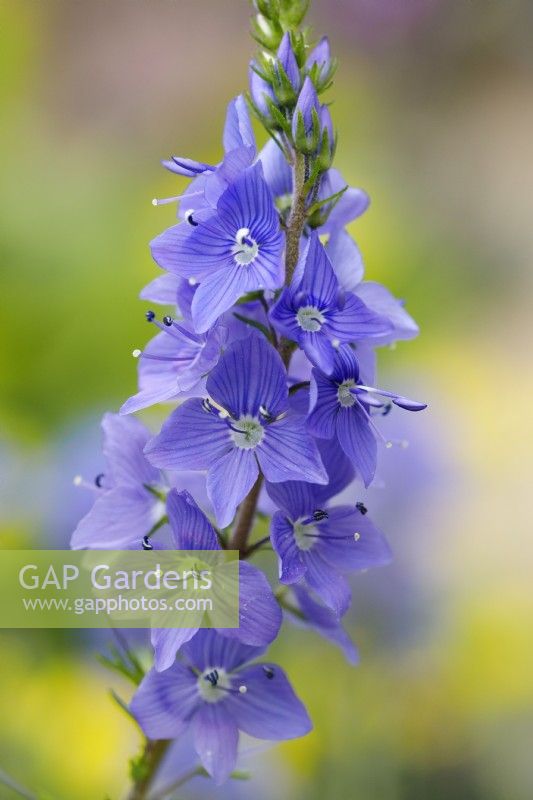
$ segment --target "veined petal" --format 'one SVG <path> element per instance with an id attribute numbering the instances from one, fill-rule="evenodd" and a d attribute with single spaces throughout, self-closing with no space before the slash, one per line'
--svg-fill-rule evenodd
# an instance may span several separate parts
<path id="1" fill-rule="evenodd" d="M 208 469 L 218 459 L 230 451 L 232 446 L 228 427 L 224 420 L 204 410 L 201 399 L 191 399 L 186 401 L 173 412 L 163 425 L 160 433 L 149 441 L 145 450 L 146 455 L 150 462 L 171 470 L 193 469 L 201 470 Z"/>
<path id="2" fill-rule="evenodd" d="M 181 735 L 186 728 L 191 717 L 200 705 L 197 687 L 197 679 L 193 672 L 183 664 L 175 663 L 163 673 L 153 669 L 145 676 L 134 696 L 130 706 L 130 710 L 139 723 L 146 736 L 152 739 L 170 739 Z"/>
<path id="3" fill-rule="evenodd" d="M 80 522 L 72 535 L 70 545 L 72 549 L 127 549 L 136 545 L 140 549 L 143 538 L 157 521 L 155 500 L 143 487 L 121 486 L 101 493 L 91 509 Z"/>
<path id="4" fill-rule="evenodd" d="M 292 587 L 299 609 L 306 617 L 304 625 L 312 628 L 325 638 L 340 647 L 349 663 L 354 664 L 358 663 L 358 654 L 355 646 L 350 637 L 344 629 L 337 615 L 329 608 L 317 602 L 303 585 L 296 585 Z M 288 612 L 295 624 L 301 625 L 302 623 L 299 617 L 294 617 Z"/>
<path id="5" fill-rule="evenodd" d="M 313 232 L 309 239 L 307 247 L 302 256 L 304 267 L 298 287 L 300 291 L 315 298 L 323 306 L 330 306 L 336 304 L 339 285 L 330 261 L 317 233 Z"/>
<path id="6" fill-rule="evenodd" d="M 168 669 L 175 663 L 177 653 L 183 645 L 196 635 L 198 629 L 192 628 L 152 628 L 151 633 L 151 643 L 154 649 L 154 667 L 159 673 Z"/>
<path id="7" fill-rule="evenodd" d="M 177 276 L 171 273 L 167 273 L 158 276 L 142 289 L 139 295 L 140 299 L 146 300 L 164 305 L 175 305 L 177 301 L 177 294 L 181 279 Z"/>
<path id="8" fill-rule="evenodd" d="M 246 101 L 243 95 L 239 95 L 230 101 L 228 105 L 223 135 L 223 142 L 225 151 L 228 152 L 243 146 L 255 148 L 255 138 L 252 127 Z"/>
<path id="9" fill-rule="evenodd" d="M 371 337 L 376 338 L 390 333 L 392 329 L 391 323 L 383 316 L 368 308 L 362 300 L 352 293 L 347 293 L 343 308 L 328 313 L 326 327 L 328 334 L 344 342 L 351 342 Z"/>
<path id="10" fill-rule="evenodd" d="M 281 483 L 266 483 L 266 487 L 268 494 L 278 508 L 284 511 L 290 516 L 291 520 L 296 520 L 300 517 L 310 515 L 318 506 L 317 496 L 320 491 L 325 492 L 327 487 L 306 482 L 300 481 L 288 481 Z"/>
<path id="11" fill-rule="evenodd" d="M 346 291 L 354 292 L 362 281 L 364 273 L 364 269 L 362 257 L 358 247 L 355 242 L 344 229 L 340 229 L 331 234 L 326 245 L 326 251 L 330 259 L 331 263 L 340 285 Z"/>
<path id="12" fill-rule="evenodd" d="M 150 244 L 152 255 L 157 264 L 162 268 L 183 278 L 195 277 L 199 279 L 220 266 L 229 255 L 227 237 L 215 218 L 211 218 L 196 227 L 192 227 L 185 222 L 172 226 L 154 239 Z"/>
<path id="13" fill-rule="evenodd" d="M 231 694 L 228 699 L 228 707 L 239 729 L 252 736 L 263 739 L 282 740 L 303 736 L 311 730 L 312 724 L 305 708 L 294 692 L 284 672 L 279 666 L 271 664 L 256 664 L 238 671 L 239 683 L 247 688 L 246 694 Z"/>
<path id="14" fill-rule="evenodd" d="M 134 418 L 126 418 L 116 414 L 106 413 L 102 420 L 102 428 L 104 436 L 103 445 L 103 452 L 107 467 L 107 475 L 108 481 L 116 485 L 126 485 L 137 486 L 147 483 L 157 483 L 160 479 L 159 472 L 146 460 L 143 450 L 151 435 L 147 428 L 138 420 Z"/>
<path id="15" fill-rule="evenodd" d="M 333 370 L 336 351 L 331 342 L 326 334 L 326 325 L 321 331 L 313 332 L 301 331 L 299 338 L 300 345 L 311 362 L 325 373 L 330 374 Z M 328 321 L 330 317 L 328 314 Z M 329 323 L 327 327 L 329 330 Z"/>
<path id="16" fill-rule="evenodd" d="M 392 295 L 386 287 L 371 281 L 366 281 L 357 286 L 357 294 L 371 310 L 389 320 L 391 326 L 391 330 L 379 338 L 379 344 L 385 344 L 397 340 L 407 340 L 415 337 L 419 334 L 419 329 L 416 323 L 403 307 L 403 303 Z"/>
<path id="17" fill-rule="evenodd" d="M 228 712 L 226 701 L 217 703 L 203 703 L 193 719 L 192 726 L 194 745 L 203 766 L 213 779 L 216 785 L 220 785 L 226 781 L 235 767 L 237 759 L 238 729 L 232 717 Z"/>
<path id="18" fill-rule="evenodd" d="M 361 570 L 390 563 L 391 559 L 391 553 L 388 543 L 383 535 L 373 524 L 367 515 L 363 515 L 358 509 L 348 506 L 339 506 L 328 509 L 328 519 L 320 524 L 319 530 L 321 535 L 317 540 L 316 549 L 327 562 L 336 568 L 343 571 L 352 570 Z"/>
<path id="19" fill-rule="evenodd" d="M 207 492 L 214 509 L 218 525 L 225 527 L 233 521 L 237 507 L 251 490 L 259 474 L 257 463 L 252 449 L 242 449 L 235 447 L 212 464 L 209 470 L 207 478 Z"/>
<path id="20" fill-rule="evenodd" d="M 356 468 L 366 487 L 373 481 L 377 462 L 377 442 L 362 408 L 356 404 L 349 408 L 340 408 L 336 420 L 336 433 L 341 446 Z"/>
<path id="21" fill-rule="evenodd" d="M 314 548 L 305 552 L 304 557 L 307 569 L 305 576 L 305 581 L 323 601 L 330 608 L 339 616 L 343 615 L 349 607 L 351 600 L 351 591 L 346 579 L 333 567 L 326 563 L 317 550 Z"/>
<path id="22" fill-rule="evenodd" d="M 212 629 L 201 629 L 198 634 L 183 646 L 183 651 L 186 657 L 198 670 L 203 671 L 207 669 L 222 668 L 227 672 L 231 672 L 243 664 L 261 655 L 264 651 L 265 647 L 257 647 L 245 644 L 237 639 L 224 636 Z"/>
<path id="23" fill-rule="evenodd" d="M 207 389 L 210 396 L 236 419 L 245 414 L 257 416 L 261 408 L 268 410 L 269 414 L 275 416 L 286 409 L 288 394 L 285 369 L 278 353 L 263 337 L 254 333 L 247 338 L 233 343 L 225 352 L 215 369 L 210 373 L 207 383 Z"/>
<path id="24" fill-rule="evenodd" d="M 282 617 L 280 606 L 275 598 L 269 583 L 262 571 L 247 561 L 239 561 L 239 627 L 234 629 L 219 629 L 219 632 L 228 637 L 238 639 L 242 642 L 249 645 L 264 647 L 274 640 L 278 633 L 281 625 Z"/>
<path id="25" fill-rule="evenodd" d="M 300 580 L 304 577 L 306 571 L 306 567 L 302 557 L 301 552 L 296 543 L 293 526 L 282 512 L 276 512 L 273 517 L 271 523 L 271 539 L 273 547 L 279 559 L 279 579 L 282 583 L 289 584 L 294 583 Z"/>
<path id="26" fill-rule="evenodd" d="M 273 139 L 269 139 L 259 154 L 259 160 L 262 162 L 264 178 L 273 194 L 277 198 L 292 194 L 292 177 L 290 167 L 283 153 L 280 148 Z"/>
<path id="27" fill-rule="evenodd" d="M 176 549 L 189 550 L 220 550 L 220 544 L 214 529 L 205 515 L 200 509 L 189 492 L 172 489 L 168 494 L 166 504 L 169 521 L 174 538 Z"/>
<path id="28" fill-rule="evenodd" d="M 289 480 L 301 480 L 313 483 L 325 484 L 329 480 L 322 464 L 316 444 L 306 431 L 305 418 L 289 413 L 286 417 L 266 427 L 264 439 L 256 448 L 258 460 L 266 480 L 274 483 Z"/>
<path id="29" fill-rule="evenodd" d="M 313 369 L 310 391 L 310 413 L 307 419 L 307 426 L 310 433 L 314 436 L 324 439 L 330 439 L 335 435 L 336 418 L 339 408 L 337 393 L 337 389 L 333 383 L 324 375 L 319 370 Z"/>
<path id="30" fill-rule="evenodd" d="M 201 333 L 207 331 L 220 316 L 230 308 L 243 294 L 258 288 L 253 279 L 254 275 L 241 266 L 229 259 L 223 268 L 206 277 L 201 283 L 196 291 L 192 301 L 191 310 L 194 326 L 197 332 Z"/>

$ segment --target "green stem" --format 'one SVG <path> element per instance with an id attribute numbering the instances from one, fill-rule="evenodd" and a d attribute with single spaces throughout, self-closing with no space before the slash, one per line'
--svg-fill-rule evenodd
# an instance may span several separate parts
<path id="1" fill-rule="evenodd" d="M 147 800 L 150 789 L 158 769 L 171 743 L 171 740 L 153 740 L 147 739 L 138 766 L 138 775 L 133 778 L 134 781 L 126 800 Z"/>

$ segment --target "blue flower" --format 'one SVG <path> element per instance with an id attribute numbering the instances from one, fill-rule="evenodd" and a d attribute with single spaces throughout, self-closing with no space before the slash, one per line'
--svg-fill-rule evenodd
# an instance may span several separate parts
<path id="1" fill-rule="evenodd" d="M 272 196 L 263 176 L 260 163 L 244 171 L 223 193 L 218 200 L 216 213 L 206 218 L 199 218 L 192 229 L 182 225 L 174 226 L 152 241 L 152 252 L 155 260 L 161 267 L 185 278 L 193 278 L 200 283 L 193 298 L 191 312 L 196 332 L 205 332 L 242 294 L 261 289 L 276 289 L 283 283 L 284 271 L 281 257 L 283 245 L 283 238 Z"/>
<path id="2" fill-rule="evenodd" d="M 204 396 L 205 392 L 205 377 L 217 362 L 228 337 L 228 330 L 224 325 L 216 323 L 207 333 L 197 335 L 189 324 L 175 322 L 170 316 L 165 316 L 162 323 L 156 320 L 152 312 L 148 312 L 148 318 L 162 331 L 151 340 L 143 351 L 134 351 L 134 355 L 140 359 L 139 370 L 139 392 L 124 403 L 120 410 L 120 414 L 128 414 L 158 403 L 173 400 L 179 396 L 188 395 Z"/>
<path id="3" fill-rule="evenodd" d="M 328 37 L 324 36 L 309 54 L 306 61 L 306 68 L 309 72 L 316 63 L 317 67 L 317 77 L 320 82 L 324 82 L 328 77 L 331 71 L 332 63 Z"/>
<path id="4" fill-rule="evenodd" d="M 286 32 L 283 36 L 277 52 L 277 57 L 274 63 L 274 68 L 279 75 L 280 67 L 288 79 L 293 89 L 296 93 L 299 91 L 301 82 L 300 73 L 292 45 L 290 33 Z"/>
<path id="5" fill-rule="evenodd" d="M 283 740 L 303 736 L 311 730 L 312 725 L 304 706 L 296 696 L 283 670 L 272 663 L 256 663 L 247 666 L 247 662 L 262 655 L 264 649 L 249 646 L 222 636 L 211 630 L 202 630 L 189 642 L 184 645 L 181 652 L 183 659 L 164 672 L 150 671 L 142 682 L 131 703 L 131 710 L 145 733 L 150 739 L 174 739 L 192 727 L 195 749 L 204 767 L 218 784 L 223 783 L 235 768 L 239 735 L 239 731 L 260 739 Z"/>
<path id="6" fill-rule="evenodd" d="M 328 257 L 316 233 L 312 233 L 296 271 L 290 288 L 285 288 L 270 313 L 271 320 L 277 329 L 288 338 L 296 341 L 313 363 L 327 373 L 332 371 L 336 348 L 341 343 L 358 341 L 389 333 L 392 327 L 387 320 L 370 309 L 355 294 L 342 292 Z"/>
<path id="7" fill-rule="evenodd" d="M 268 582 L 261 570 L 246 561 L 239 561 L 239 627 L 234 629 L 219 629 L 220 633 L 230 638 L 237 639 L 245 644 L 256 646 L 264 646 L 273 641 L 279 630 L 281 622 L 281 611 Z M 218 536 L 208 519 L 198 507 L 191 495 L 186 491 L 179 492 L 174 489 L 169 492 L 167 499 L 167 511 L 175 548 L 181 550 L 220 550 L 220 545 Z M 174 663 L 176 655 L 181 646 L 197 634 L 198 628 L 162 628 L 152 630 L 152 642 L 155 654 L 155 668 L 159 671 L 167 669 Z"/>
<path id="8" fill-rule="evenodd" d="M 318 438 L 331 439 L 336 436 L 342 449 L 351 460 L 366 486 L 370 484 L 375 474 L 377 455 L 377 444 L 376 437 L 383 438 L 374 424 L 371 413 L 388 413 L 392 404 L 407 410 L 416 411 L 423 410 L 426 405 L 387 391 L 364 385 L 360 381 L 358 361 L 352 348 L 348 345 L 342 345 L 335 355 L 333 371 L 329 376 L 315 367 L 312 372 L 310 413 L 308 419 L 308 430 Z"/>
<path id="9" fill-rule="evenodd" d="M 71 548 L 76 549 L 90 548 L 97 549 L 137 549 L 142 547 L 143 540 L 165 514 L 165 505 L 160 495 L 166 490 L 165 482 L 159 471 L 150 464 L 144 455 L 143 450 L 151 434 L 139 420 L 130 417 L 126 418 L 109 413 L 104 415 L 102 425 L 104 438 L 103 449 L 106 466 L 105 473 L 96 477 L 95 486 L 96 500 L 90 511 L 79 523 L 71 538 Z"/>
<path id="10" fill-rule="evenodd" d="M 316 445 L 305 429 L 305 417 L 295 414 L 289 410 L 287 378 L 280 356 L 265 338 L 254 333 L 246 339 L 232 343 L 207 379 L 208 400 L 189 399 L 176 409 L 164 424 L 160 434 L 150 441 L 144 451 L 152 463 L 163 468 L 208 470 L 207 489 L 219 525 L 224 527 L 232 521 L 236 508 L 252 488 L 261 469 L 267 480 L 274 482 L 296 479 L 324 483 L 327 479 Z"/>
<path id="11" fill-rule="evenodd" d="M 350 588 L 342 573 L 389 563 L 391 555 L 384 536 L 378 531 L 367 516 L 366 509 L 359 504 L 332 506 L 328 502 L 351 482 L 354 473 L 348 460 L 334 445 L 322 446 L 321 454 L 330 476 L 330 482 L 326 487 L 295 481 L 272 485 L 267 483 L 267 491 L 280 510 L 273 515 L 271 525 L 271 541 L 279 559 L 279 574 L 281 583 L 290 584 L 305 582 L 338 617 L 345 613 L 351 600 Z"/>

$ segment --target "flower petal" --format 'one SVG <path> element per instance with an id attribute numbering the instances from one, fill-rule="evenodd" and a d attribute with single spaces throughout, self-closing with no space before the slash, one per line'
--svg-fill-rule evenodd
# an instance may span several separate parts
<path id="1" fill-rule="evenodd" d="M 152 628 L 151 633 L 151 642 L 154 649 L 154 668 L 159 672 L 169 669 L 174 663 L 176 659 L 176 655 L 182 645 L 189 641 L 197 633 L 197 629 L 193 628 Z"/>
<path id="2" fill-rule="evenodd" d="M 226 707 L 227 702 L 216 703 L 204 703 L 193 718 L 192 725 L 194 744 L 197 753 L 205 769 L 211 776 L 216 784 L 220 785 L 226 781 L 235 767 L 237 759 L 238 729 Z"/>
<path id="3" fill-rule="evenodd" d="M 301 552 L 296 543 L 293 526 L 289 520 L 280 511 L 274 514 L 271 523 L 271 539 L 274 550 L 278 556 L 279 560 L 279 579 L 282 583 L 289 584 L 294 583 L 299 580 L 305 575 L 306 567 L 302 557 Z"/>
<path id="4" fill-rule="evenodd" d="M 72 535 L 70 545 L 72 549 L 128 549 L 133 546 L 141 547 L 142 540 L 157 520 L 154 514 L 155 500 L 145 489 L 126 486 L 122 486 L 101 493 L 89 512 L 80 522 Z"/>
<path id="5" fill-rule="evenodd" d="M 266 427 L 264 439 L 256 448 L 257 456 L 259 463 L 267 481 L 276 482 L 291 480 L 301 480 L 314 483 L 325 484 L 329 480 L 322 464 L 316 444 L 306 431 L 305 417 L 295 415 L 290 412 L 287 416 Z"/>
<path id="6" fill-rule="evenodd" d="M 339 229 L 331 234 L 326 245 L 326 251 L 330 259 L 331 263 L 340 285 L 346 291 L 354 292 L 362 281 L 364 273 L 364 268 L 361 254 L 357 245 L 348 233 L 343 229 Z"/>
<path id="7" fill-rule="evenodd" d="M 228 705 L 239 729 L 252 736 L 263 739 L 282 740 L 303 736 L 312 729 L 312 723 L 303 704 L 294 693 L 285 673 L 279 666 L 270 664 L 257 664 L 238 671 L 239 683 L 247 688 L 246 694 L 232 694 L 228 699 Z"/>
<path id="8" fill-rule="evenodd" d="M 348 609 L 351 601 L 351 591 L 346 579 L 333 567 L 324 561 L 317 549 L 314 548 L 305 552 L 304 558 L 307 569 L 305 577 L 306 583 L 310 586 L 329 608 L 333 610 L 338 616 L 342 616 Z"/>
<path id="9" fill-rule="evenodd" d="M 357 404 L 349 408 L 340 408 L 336 420 L 336 433 L 341 446 L 354 465 L 361 476 L 366 487 L 373 481 L 377 463 L 377 443 L 363 410 Z"/>
<path id="10" fill-rule="evenodd" d="M 102 428 L 104 436 L 103 447 L 103 452 L 107 465 L 107 477 L 115 485 L 125 485 L 138 486 L 144 483 L 157 483 L 160 479 L 159 472 L 147 461 L 143 451 L 145 446 L 151 435 L 147 428 L 138 420 L 134 418 L 125 418 L 117 414 L 105 413 L 102 422 Z"/>
<path id="11" fill-rule="evenodd" d="M 251 490 L 258 476 L 259 472 L 253 450 L 235 448 L 214 462 L 209 470 L 207 478 L 207 492 L 213 506 L 218 524 L 223 528 L 230 524 L 234 519 L 237 507 Z"/>
<path id="12" fill-rule="evenodd" d="M 388 543 L 383 535 L 373 524 L 367 515 L 363 515 L 358 509 L 348 506 L 338 506 L 328 509 L 328 519 L 320 524 L 319 531 L 321 535 L 316 544 L 316 549 L 329 564 L 343 571 L 352 570 L 361 570 L 390 563 L 391 559 L 391 553 Z"/>
<path id="13" fill-rule="evenodd" d="M 391 333 L 392 325 L 386 318 L 367 307 L 363 301 L 354 294 L 347 293 L 344 305 L 341 309 L 327 313 L 327 333 L 343 342 L 351 342 L 372 337 L 372 339 Z"/>
<path id="14" fill-rule="evenodd" d="M 313 369 L 310 390 L 310 413 L 307 420 L 307 428 L 313 436 L 324 439 L 330 439 L 334 436 L 336 427 L 336 419 L 339 408 L 337 387 L 319 370 Z"/>
<path id="15" fill-rule="evenodd" d="M 199 699 L 196 676 L 189 668 L 179 663 L 174 663 L 166 672 L 158 672 L 154 669 L 150 670 L 141 683 L 132 700 L 130 710 L 139 723 L 146 736 L 152 739 L 168 739 L 177 737 L 183 733 L 192 715 L 199 706 Z"/>
<path id="16" fill-rule="evenodd" d="M 212 413 L 205 411 L 200 399 L 190 399 L 177 408 L 164 423 L 160 433 L 149 441 L 145 449 L 146 455 L 150 462 L 164 468 L 173 470 L 192 469 L 203 470 L 209 468 L 214 461 L 229 452 L 232 445 L 226 423 Z"/>
<path id="17" fill-rule="evenodd" d="M 273 641 L 278 634 L 282 619 L 281 609 L 275 598 L 269 583 L 262 571 L 248 562 L 239 561 L 239 628 L 231 629 L 217 629 L 225 636 L 238 639 L 245 644 L 263 647 Z"/>
<path id="18" fill-rule="evenodd" d="M 201 629 L 196 636 L 183 646 L 183 653 L 198 670 L 203 671 L 207 669 L 222 668 L 229 673 L 246 662 L 258 657 L 264 652 L 265 648 L 247 645 L 235 638 L 224 636 L 212 629 Z"/>
<path id="19" fill-rule="evenodd" d="M 214 529 L 205 515 L 200 509 L 189 492 L 172 489 L 168 494 L 166 504 L 169 521 L 175 541 L 176 549 L 189 550 L 220 550 L 220 544 Z"/>
<path id="20" fill-rule="evenodd" d="M 248 111 L 248 107 L 245 99 L 243 95 L 239 95 L 230 101 L 227 109 L 223 135 L 223 143 L 225 151 L 228 152 L 241 147 L 255 147 L 255 139 Z"/>
<path id="21" fill-rule="evenodd" d="M 139 298 L 164 305 L 176 305 L 177 299 L 177 294 L 181 279 L 177 276 L 171 273 L 166 273 L 157 277 L 141 290 Z"/>

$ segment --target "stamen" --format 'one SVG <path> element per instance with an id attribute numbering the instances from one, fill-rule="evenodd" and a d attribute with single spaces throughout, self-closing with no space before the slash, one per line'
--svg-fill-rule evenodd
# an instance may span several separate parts
<path id="1" fill-rule="evenodd" d="M 367 508 L 363 502 L 360 501 L 356 503 L 356 507 L 359 512 L 363 515 L 365 515 L 369 512 Z"/>
<path id="2" fill-rule="evenodd" d="M 199 225 L 199 223 L 194 220 L 193 217 L 194 210 L 193 209 L 189 209 L 185 212 L 184 217 L 185 221 L 192 226 L 195 227 Z"/>
<path id="3" fill-rule="evenodd" d="M 78 474 L 73 479 L 73 485 L 77 487 L 82 487 L 96 493 L 98 493 L 99 490 L 95 482 L 90 482 L 84 479 L 83 476 Z"/>
<path id="4" fill-rule="evenodd" d="M 268 680 L 272 680 L 274 677 L 275 673 L 273 668 L 268 666 L 263 666 L 263 671 Z"/>
<path id="5" fill-rule="evenodd" d="M 150 551 L 154 549 L 152 544 L 148 536 L 144 536 L 142 540 L 142 549 L 146 551 Z"/>
<path id="6" fill-rule="evenodd" d="M 148 322 L 152 322 L 155 319 L 156 315 L 154 311 L 152 310 L 148 310 L 145 314 L 146 319 Z"/>
<path id="7" fill-rule="evenodd" d="M 201 196 L 203 192 L 196 192 L 194 193 L 183 194 L 178 196 L 166 198 L 153 198 L 151 202 L 153 206 L 157 206 L 175 203 L 185 198 L 186 197 L 191 198 L 189 197 Z"/>
<path id="8" fill-rule="evenodd" d="M 100 473 L 95 477 L 94 482 L 97 488 L 102 488 L 102 482 L 105 476 L 104 473 Z"/>
<path id="9" fill-rule="evenodd" d="M 132 352 L 132 354 L 133 358 L 137 359 L 138 358 L 142 355 L 142 351 L 139 349 L 134 349 Z"/>

